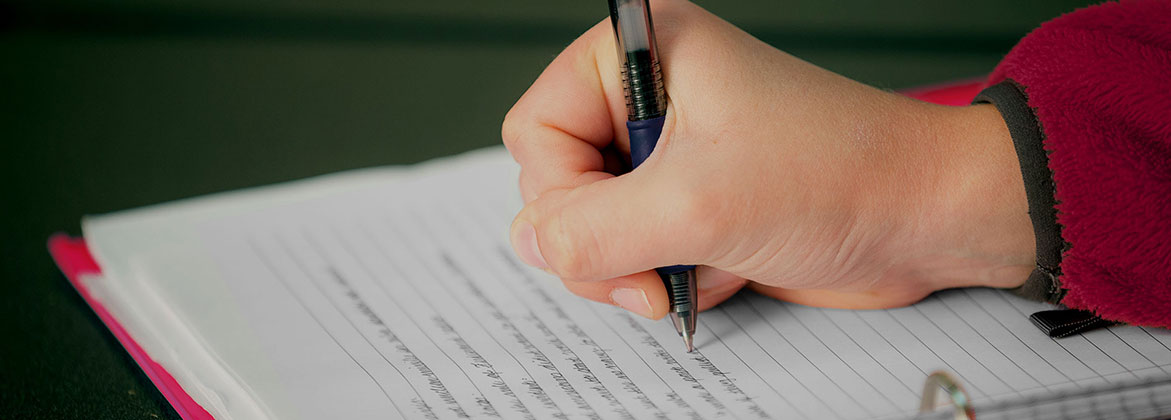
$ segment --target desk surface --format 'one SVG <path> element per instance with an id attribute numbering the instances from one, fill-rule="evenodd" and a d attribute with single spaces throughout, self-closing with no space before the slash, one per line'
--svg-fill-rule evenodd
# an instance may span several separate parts
<path id="1" fill-rule="evenodd" d="M 0 270 L 0 413 L 7 418 L 178 418 L 174 412 L 51 263 L 43 244 L 50 233 L 62 230 L 77 234 L 80 216 L 365 166 L 407 163 L 498 143 L 499 123 L 507 109 L 563 46 L 606 14 L 601 1 L 362 0 L 265 2 L 254 0 L 55 0 L 0 2 L 0 80 L 4 80 L 0 145 Z M 1086 2 L 1073 0 L 1024 1 L 810 0 L 708 0 L 700 3 L 772 44 L 816 64 L 881 87 L 894 88 L 980 75 L 989 71 L 1013 43 L 1038 23 Z M 435 124 L 441 115 L 459 115 L 462 124 Z"/>

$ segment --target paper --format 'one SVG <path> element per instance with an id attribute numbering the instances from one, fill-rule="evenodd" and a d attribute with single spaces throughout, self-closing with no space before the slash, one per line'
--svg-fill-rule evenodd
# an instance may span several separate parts
<path id="1" fill-rule="evenodd" d="M 745 293 L 699 316 L 695 353 L 687 354 L 669 322 L 648 320 L 570 295 L 551 275 L 520 265 L 507 243 L 507 227 L 520 204 L 515 191 L 516 167 L 502 150 L 492 150 L 403 171 L 367 171 L 88 219 L 85 234 L 107 277 L 90 285 L 105 290 L 116 316 L 135 318 L 126 324 L 140 344 L 217 418 L 584 418 L 588 419 L 767 418 L 894 418 L 914 415 L 925 376 L 934 370 L 945 369 L 961 379 L 974 400 L 988 404 L 1051 396 L 1105 384 L 1123 384 L 1171 376 L 1171 334 L 1164 330 L 1118 327 L 1055 341 L 1042 334 L 1026 320 L 1029 313 L 1046 307 L 988 289 L 953 290 L 937 294 L 912 307 L 881 311 L 829 310 L 792 305 Z"/>

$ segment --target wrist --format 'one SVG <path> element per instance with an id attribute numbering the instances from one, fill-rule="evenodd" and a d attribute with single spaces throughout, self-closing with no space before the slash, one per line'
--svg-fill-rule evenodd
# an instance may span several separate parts
<path id="1" fill-rule="evenodd" d="M 898 135 L 897 177 L 888 177 L 886 194 L 896 198 L 896 213 L 886 214 L 890 220 L 903 220 L 902 226 L 893 237 L 896 259 L 886 275 L 931 290 L 965 287 L 1013 288 L 1023 283 L 1035 265 L 1035 242 L 1019 163 L 1004 120 L 992 105 L 942 106 L 907 100 L 891 121 L 900 127 L 889 131 Z"/>
<path id="2" fill-rule="evenodd" d="M 1020 166 L 1007 126 L 997 109 L 989 104 L 964 107 L 945 107 L 928 105 L 926 113 L 931 119 L 926 139 L 917 140 L 934 155 L 935 165 L 925 165 L 923 192 L 927 195 L 916 225 L 924 235 L 917 244 L 924 247 L 917 254 L 927 256 L 919 272 L 930 277 L 936 290 L 955 287 L 978 286 L 1005 288 L 1017 287 L 1023 283 L 1035 265 L 1035 243 Z"/>

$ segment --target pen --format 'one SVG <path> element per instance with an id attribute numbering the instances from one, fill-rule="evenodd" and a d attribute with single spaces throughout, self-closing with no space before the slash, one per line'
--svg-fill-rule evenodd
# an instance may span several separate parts
<path id="1" fill-rule="evenodd" d="M 649 7 L 646 0 L 609 0 L 610 14 L 616 40 L 628 117 L 626 123 L 630 139 L 630 150 L 632 166 L 637 168 L 651 154 L 661 134 L 667 107 L 666 96 Z M 693 340 L 697 319 L 697 304 L 695 265 L 675 265 L 656 269 L 668 292 L 670 307 L 669 315 L 678 333 L 682 337 L 688 352 L 694 351 Z"/>

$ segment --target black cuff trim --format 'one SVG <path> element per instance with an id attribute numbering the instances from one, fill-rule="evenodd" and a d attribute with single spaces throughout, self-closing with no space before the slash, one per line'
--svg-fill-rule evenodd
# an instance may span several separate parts
<path id="1" fill-rule="evenodd" d="M 1036 267 L 1024 284 L 1012 291 L 1018 295 L 1035 300 L 1059 303 L 1065 292 L 1059 281 L 1061 260 L 1066 244 L 1061 235 L 1061 228 L 1057 221 L 1057 216 L 1054 181 L 1048 163 L 1048 155 L 1043 146 L 1044 135 L 1022 88 L 1010 79 L 984 89 L 974 100 L 972 104 L 991 103 L 996 107 L 1004 119 L 1013 141 L 1020 164 L 1027 196 L 1029 212 L 1035 234 L 1036 248 Z"/>

